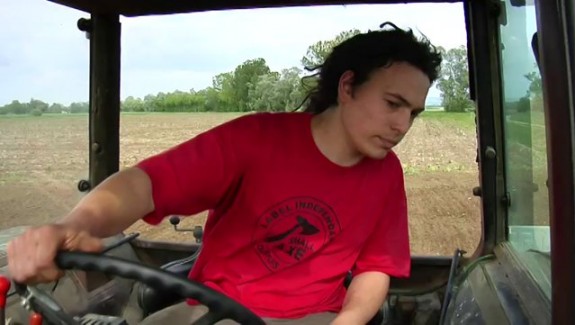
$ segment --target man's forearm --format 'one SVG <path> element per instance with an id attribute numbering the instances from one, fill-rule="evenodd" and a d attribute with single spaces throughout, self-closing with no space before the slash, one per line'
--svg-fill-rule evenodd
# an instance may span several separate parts
<path id="1" fill-rule="evenodd" d="M 364 325 L 373 317 L 385 301 L 389 288 L 390 279 L 388 275 L 378 272 L 365 272 L 354 277 L 348 289 L 342 309 L 331 325 L 338 325 L 342 324 L 351 325 Z"/>
<path id="2" fill-rule="evenodd" d="M 106 237 L 114 235 L 124 230 L 154 209 L 153 203 L 151 185 L 148 177 L 143 171 L 137 168 L 129 168 L 113 175 L 104 181 L 85 196 L 67 216 L 57 222 L 77 229 L 86 231 L 96 237 Z"/>

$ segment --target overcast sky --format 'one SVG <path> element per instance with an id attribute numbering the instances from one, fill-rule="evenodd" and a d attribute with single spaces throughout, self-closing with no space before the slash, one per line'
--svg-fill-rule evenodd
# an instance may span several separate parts
<path id="1" fill-rule="evenodd" d="M 247 59 L 264 57 L 273 71 L 298 65 L 308 46 L 319 40 L 331 39 L 341 31 L 356 28 L 361 30 L 376 29 L 383 21 L 391 21 L 401 27 L 408 27 L 423 33 L 436 45 L 449 48 L 466 44 L 462 4 L 412 4 L 408 5 L 366 5 L 243 10 L 132 18 L 122 17 L 122 67 L 121 98 L 178 90 L 201 89 L 210 85 L 213 76 L 233 69 Z M 1 0 L 0 5 L 0 106 L 15 99 L 27 102 L 33 97 L 50 103 L 57 102 L 68 105 L 72 101 L 88 101 L 88 41 L 76 26 L 77 20 L 87 14 L 43 0 Z"/>

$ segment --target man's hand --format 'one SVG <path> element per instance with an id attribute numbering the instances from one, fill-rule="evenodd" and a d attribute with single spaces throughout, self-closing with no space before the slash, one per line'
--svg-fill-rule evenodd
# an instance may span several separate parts
<path id="1" fill-rule="evenodd" d="M 93 252 L 99 252 L 104 248 L 101 239 L 90 236 L 86 231 L 79 231 L 73 228 L 62 225 L 51 225 L 30 228 L 25 233 L 9 242 L 7 249 L 8 268 L 11 276 L 15 281 L 28 284 L 33 284 L 53 281 L 62 276 L 63 272 L 56 267 L 54 260 L 58 250 Z"/>
<path id="2" fill-rule="evenodd" d="M 353 278 L 346 295 L 342 309 L 338 315 L 330 325 L 364 325 L 371 320 L 385 301 L 389 289 L 390 277 L 384 273 L 378 272 L 366 272 L 358 275 Z"/>

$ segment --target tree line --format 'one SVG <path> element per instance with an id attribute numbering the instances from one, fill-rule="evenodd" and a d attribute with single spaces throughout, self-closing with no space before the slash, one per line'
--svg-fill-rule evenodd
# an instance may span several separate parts
<path id="1" fill-rule="evenodd" d="M 142 98 L 128 97 L 121 102 L 121 110 L 127 112 L 237 112 L 260 111 L 291 111 L 302 105 L 308 90 L 314 85 L 315 77 L 306 75 L 304 69 L 296 66 L 276 71 L 272 71 L 263 57 L 246 60 L 232 71 L 221 73 L 213 77 L 211 86 L 199 90 L 160 92 L 156 95 L 150 94 Z M 462 46 L 450 49 L 438 48 L 444 58 L 439 79 L 435 84 L 441 93 L 442 105 L 447 112 L 462 112 L 474 109 L 469 97 L 468 67 L 466 46 Z M 68 106 L 56 103 L 49 104 L 37 99 L 32 99 L 27 104 L 15 100 L 6 105 L 0 107 L 0 114 L 24 114 L 41 115 L 45 113 L 81 113 L 90 111 L 87 102 L 72 103 Z M 348 38 L 361 32 L 357 29 L 340 32 L 334 39 L 319 41 L 309 46 L 300 62 L 303 67 L 313 67 L 322 63 L 333 47 Z M 534 72 L 526 75 L 534 88 L 540 87 L 540 76 Z"/>

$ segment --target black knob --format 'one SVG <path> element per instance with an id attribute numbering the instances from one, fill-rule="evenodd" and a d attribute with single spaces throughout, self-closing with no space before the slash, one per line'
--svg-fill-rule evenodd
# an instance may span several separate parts
<path id="1" fill-rule="evenodd" d="M 80 31 L 86 32 L 90 32 L 92 28 L 92 23 L 90 19 L 82 18 L 80 18 L 77 22 L 77 26 Z"/>
<path id="2" fill-rule="evenodd" d="M 179 224 L 180 222 L 180 217 L 178 216 L 171 216 L 169 220 L 171 224 L 175 226 Z"/>
<path id="3" fill-rule="evenodd" d="M 482 195 L 482 188 L 478 186 L 479 187 L 474 187 L 473 190 L 473 195 L 479 197 L 483 196 Z"/>
<path id="4" fill-rule="evenodd" d="M 193 230 L 193 235 L 196 240 L 197 243 L 201 243 L 203 235 L 203 231 L 202 226 L 195 226 Z"/>
<path id="5" fill-rule="evenodd" d="M 90 190 L 91 189 L 91 185 L 89 181 L 85 180 L 80 180 L 78 183 L 77 187 L 80 192 L 86 192 Z"/>

